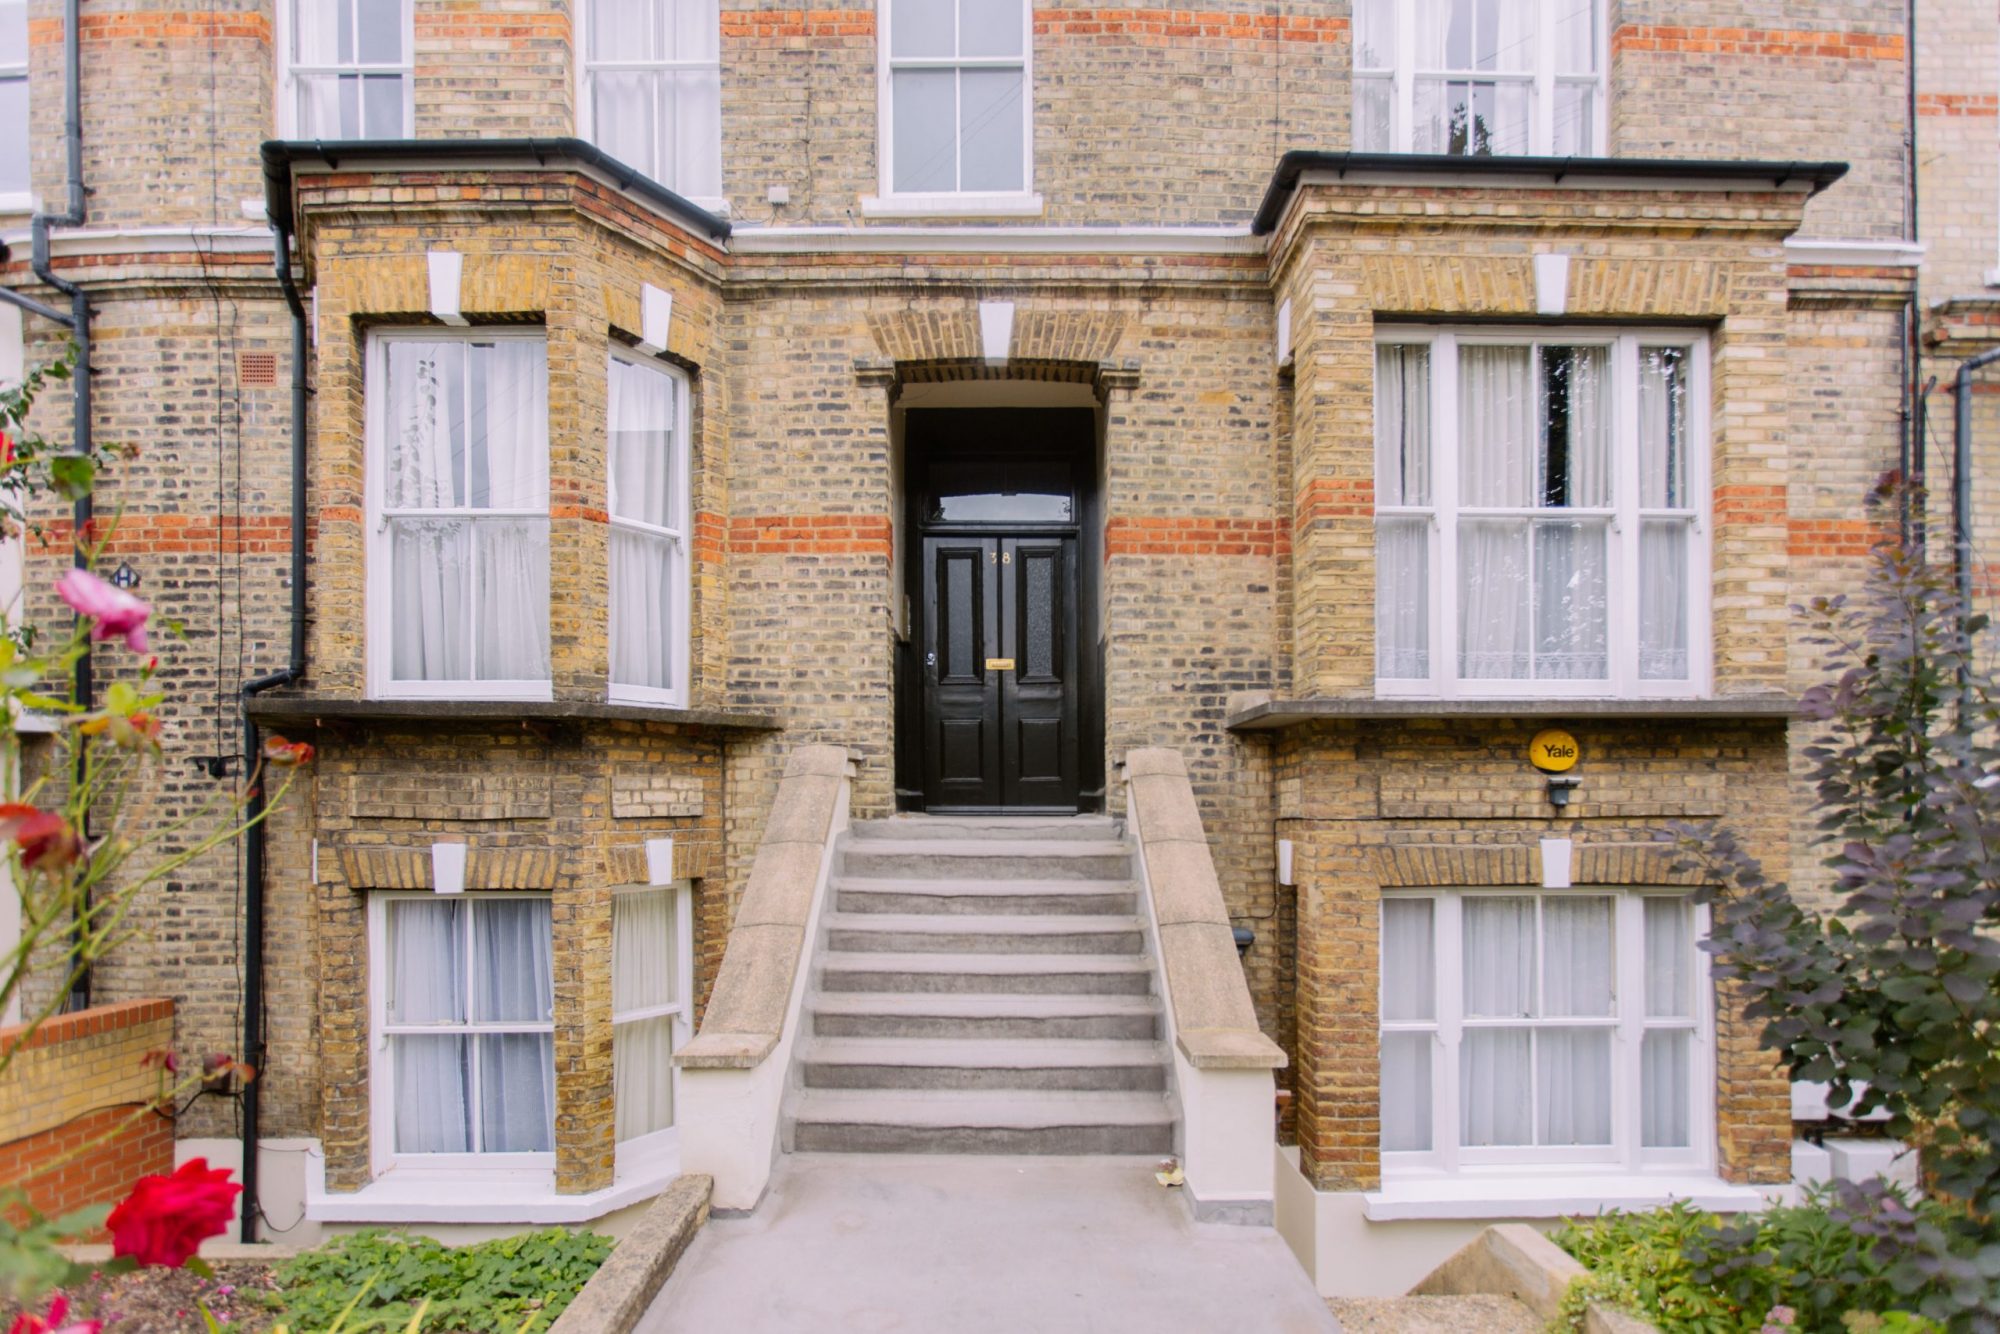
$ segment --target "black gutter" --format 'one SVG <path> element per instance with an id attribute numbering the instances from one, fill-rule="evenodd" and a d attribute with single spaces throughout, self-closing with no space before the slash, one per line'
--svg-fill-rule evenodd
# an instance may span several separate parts
<path id="1" fill-rule="evenodd" d="M 261 147 L 267 219 L 289 234 L 296 231 L 292 195 L 293 165 L 300 163 L 320 164 L 330 169 L 365 164 L 405 165 L 423 162 L 470 166 L 530 160 L 539 168 L 568 167 L 597 171 L 607 177 L 615 187 L 650 204 L 663 213 L 720 241 L 730 235 L 732 225 L 581 139 L 570 137 L 551 138 L 265 141 Z"/>
<path id="2" fill-rule="evenodd" d="M 1662 182 L 1705 180 L 1741 181 L 1746 185 L 1781 187 L 1794 182 L 1809 182 L 1815 194 L 1846 174 L 1849 166 L 1843 162 L 1667 159 L 1579 157 L 1441 155 L 1290 150 L 1282 156 L 1251 225 L 1254 236 L 1273 232 L 1292 193 L 1305 172 L 1361 173 L 1373 175 L 1491 177 L 1547 177 L 1552 184 L 1605 179 L 1629 179 Z"/>
<path id="3" fill-rule="evenodd" d="M 286 667 L 248 682 L 241 687 L 243 768 L 250 784 L 246 800 L 244 937 L 245 947 L 242 1059 L 261 1072 L 264 1068 L 264 913 L 266 850 L 264 772 L 260 771 L 262 736 L 250 713 L 250 702 L 264 692 L 302 679 L 306 663 L 306 508 L 308 357 L 307 314 L 291 273 L 290 235 L 284 226 L 274 223 L 274 269 L 292 318 L 290 625 L 289 657 Z M 253 1078 L 240 1093 L 243 1202 L 238 1239 L 254 1243 L 260 1210 L 258 1156 L 261 1081 Z"/>
<path id="4" fill-rule="evenodd" d="M 40 281 L 70 299 L 70 317 L 57 321 L 70 329 L 77 356 L 72 376 L 73 417 L 72 442 L 74 453 L 88 458 L 92 451 L 91 309 L 83 288 L 54 274 L 50 259 L 50 226 L 76 227 L 87 221 L 86 193 L 83 181 L 79 17 L 80 0 L 65 0 L 63 54 L 65 81 L 65 141 L 67 176 L 67 210 L 58 216 L 38 211 L 31 219 L 31 270 Z M 92 499 L 87 494 L 73 503 L 72 563 L 79 570 L 88 566 L 85 538 L 93 513 Z M 93 659 L 87 643 L 72 672 L 75 702 L 87 711 L 94 706 Z M 64 1005 L 69 1012 L 88 1008 L 91 996 L 91 974 L 87 963 L 80 967 Z M 73 780 L 80 786 L 86 781 L 86 751 L 78 749 Z M 43 314 L 48 309 L 17 300 L 13 303 Z M 80 914 L 74 932 L 79 944 L 85 927 Z"/>

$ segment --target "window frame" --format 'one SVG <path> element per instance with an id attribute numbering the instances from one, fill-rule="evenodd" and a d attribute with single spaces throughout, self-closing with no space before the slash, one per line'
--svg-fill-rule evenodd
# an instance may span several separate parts
<path id="1" fill-rule="evenodd" d="M 544 327 L 452 328 L 437 326 L 406 326 L 368 330 L 366 337 L 363 391 L 364 398 L 365 594 L 365 674 L 370 699 L 435 699 L 539 701 L 553 699 L 553 661 L 550 680 L 482 680 L 400 681 L 393 678 L 393 633 L 390 580 L 394 562 L 383 492 L 387 473 L 387 347 L 394 342 L 446 342 L 479 343 L 513 341 L 548 342 Z M 421 513 L 491 518 L 537 518 L 551 522 L 552 496 L 541 510 L 470 509 Z M 546 423 L 545 439 L 553 446 L 552 423 Z M 549 552 L 553 561 L 553 523 Z"/>
<path id="2" fill-rule="evenodd" d="M 1584 84 L 1586 76 L 1557 74 L 1553 49 L 1556 6 L 1566 0 L 1527 0 L 1538 7 L 1535 68 L 1529 72 L 1440 70 L 1423 71 L 1424 77 L 1441 78 L 1449 82 L 1482 82 L 1524 84 L 1534 90 L 1526 156 L 1554 155 L 1555 90 L 1559 84 Z M 1394 0 L 1394 60 L 1387 73 L 1350 63 L 1354 101 L 1351 126 L 1359 126 L 1358 106 L 1361 88 L 1370 81 L 1390 83 L 1390 153 L 1414 154 L 1414 89 L 1419 74 L 1415 61 L 1416 7 L 1407 0 Z M 1590 133 L 1591 157 L 1609 157 L 1608 77 L 1610 57 L 1608 7 L 1604 0 L 1592 0 L 1596 10 L 1593 35 L 1595 72 Z M 1366 151 L 1351 129 L 1351 140 L 1357 151 Z M 1358 62 L 1359 41 L 1353 47 Z M 1498 158 L 1517 154 L 1492 154 Z"/>
<path id="3" fill-rule="evenodd" d="M 309 0 L 280 0 L 276 7 L 276 20 L 273 44 L 277 62 L 276 128 L 279 139 L 307 138 L 301 128 L 298 101 L 298 76 L 345 73 L 382 75 L 394 73 L 402 78 L 402 139 L 414 138 L 414 0 L 399 0 L 403 59 L 396 63 L 357 62 L 349 64 L 308 64 L 294 60 L 292 52 L 297 25 L 296 6 Z"/>
<path id="4" fill-rule="evenodd" d="M 1034 79 L 1033 4 L 1022 0 L 1022 44 L 1020 57 L 896 57 L 892 55 L 892 0 L 881 0 L 877 24 L 877 132 L 878 194 L 861 200 L 866 216 L 1030 216 L 1042 213 L 1042 200 L 1034 185 Z M 959 70 L 984 68 L 1010 69 L 1018 65 L 1022 71 L 1022 188 L 1017 191 L 897 191 L 894 187 L 894 116 L 893 77 L 896 70 L 918 68 Z M 959 0 L 951 0 L 956 26 Z M 962 134 L 962 124 L 955 119 L 954 135 Z"/>
<path id="5" fill-rule="evenodd" d="M 23 44 L 18 62 L 0 58 L 0 83 L 20 81 L 29 92 L 31 118 L 33 95 L 31 68 L 32 45 L 28 37 L 28 15 L 24 2 L 22 29 Z M 0 215 L 33 211 L 36 207 L 33 190 L 33 161 L 29 157 L 27 177 L 18 182 L 18 188 L 10 188 L 10 183 L 0 179 Z M 4 57 L 4 47 L 0 47 L 0 57 Z"/>
<path id="6" fill-rule="evenodd" d="M 694 980 L 693 927 L 693 881 L 682 878 L 663 885 L 634 885 L 614 888 L 613 894 L 665 892 L 673 896 L 675 918 L 674 961 L 680 984 L 678 995 L 668 1004 L 624 1012 L 612 1011 L 611 1022 L 614 1033 L 619 1024 L 663 1017 L 673 1017 L 673 1049 L 677 1053 L 693 1038 Z M 616 1142 L 614 1152 L 617 1158 L 642 1158 L 680 1142 L 679 1116 L 683 1086 L 681 1069 L 677 1064 L 670 1066 L 674 1121 L 669 1127 Z M 614 1122 L 615 1118 L 615 1071 L 614 1067 Z"/>
<path id="7" fill-rule="evenodd" d="M 1699 947 L 1710 931 L 1710 912 L 1684 887 L 1583 885 L 1565 889 L 1513 886 L 1383 891 L 1382 900 L 1429 900 L 1433 903 L 1434 1017 L 1430 1021 L 1381 1019 L 1382 910 L 1377 913 L 1378 967 L 1377 1060 L 1384 1033 L 1431 1033 L 1431 1149 L 1380 1152 L 1383 1180 L 1477 1176 L 1520 1176 L 1524 1170 L 1592 1175 L 1607 1173 L 1683 1175 L 1711 1170 L 1716 1160 L 1716 1079 L 1715 998 L 1710 956 Z M 1533 897 L 1538 901 L 1537 939 L 1540 935 L 1539 904 L 1555 898 L 1612 897 L 1617 961 L 1613 977 L 1613 1020 L 1478 1021 L 1472 1027 L 1595 1027 L 1612 1029 L 1611 1146 L 1461 1146 L 1460 1044 L 1464 1032 L 1462 907 L 1467 898 Z M 1690 1031 L 1689 1145 L 1675 1148 L 1642 1148 L 1642 1041 L 1647 1030 Z M 1681 900 L 1691 913 L 1689 947 L 1693 957 L 1690 1018 L 1654 1018 L 1645 1015 L 1645 901 L 1657 897 Z"/>
<path id="8" fill-rule="evenodd" d="M 715 60 L 641 60 L 593 61 L 589 56 L 592 23 L 598 6 L 608 0 L 586 0 L 577 7 L 575 42 L 575 84 L 577 136 L 599 147 L 592 94 L 592 75 L 599 71 L 657 73 L 710 70 L 716 74 L 719 100 L 722 71 L 719 0 L 710 0 L 716 20 Z M 727 201 L 718 184 L 717 194 L 691 194 L 680 182 L 659 179 L 652 164 L 626 163 L 668 189 L 713 212 L 727 214 Z M 722 140 L 720 107 L 718 107 L 718 140 Z M 717 147 L 718 162 L 724 160 L 720 141 Z M 667 123 L 663 116 L 655 128 L 664 128 Z"/>
<path id="9" fill-rule="evenodd" d="M 552 1118 L 550 1151 L 441 1153 L 399 1152 L 395 1146 L 395 1063 L 389 1056 L 391 1038 L 406 1030 L 410 1035 L 548 1032 L 553 1036 L 557 1030 L 552 993 L 550 1021 L 545 1025 L 516 1021 L 482 1024 L 468 1019 L 463 1025 L 389 1025 L 387 1018 L 388 923 L 391 903 L 401 901 L 435 902 L 441 899 L 474 905 L 490 901 L 547 900 L 553 905 L 554 895 L 547 891 L 486 891 L 444 895 L 431 891 L 372 891 L 367 895 L 368 999 L 369 1012 L 368 1065 L 372 1173 L 377 1176 L 397 1168 L 459 1172 L 524 1171 L 553 1172 L 556 1160 L 555 1147 L 559 1124 L 560 1086 L 557 1090 L 557 1114 Z M 473 934 L 467 920 L 466 943 L 469 959 Z"/>
<path id="10" fill-rule="evenodd" d="M 1422 344 L 1431 348 L 1430 447 L 1431 502 L 1428 506 L 1375 504 L 1375 520 L 1398 518 L 1428 521 L 1430 675 L 1425 678 L 1382 677 L 1375 662 L 1375 694 L 1384 699 L 1431 698 L 1494 700 L 1559 698 L 1698 699 L 1712 694 L 1713 640 L 1712 594 L 1711 381 L 1709 338 L 1703 330 L 1669 326 L 1586 326 L 1554 325 L 1376 326 L 1373 347 Z M 1605 585 L 1608 676 L 1599 680 L 1462 678 L 1458 673 L 1458 527 L 1469 515 L 1459 504 L 1457 348 L 1463 343 L 1490 346 L 1601 346 L 1610 349 L 1611 436 L 1608 455 L 1613 501 L 1610 508 L 1552 507 L 1520 511 L 1533 517 L 1602 519 L 1608 526 Z M 1686 518 L 1689 526 L 1687 589 L 1688 673 L 1682 680 L 1643 679 L 1639 673 L 1639 545 L 1643 525 L 1634 455 L 1638 440 L 1638 354 L 1641 347 L 1680 347 L 1688 350 L 1688 491 L 1692 506 L 1643 514 Z M 1516 518 L 1514 511 L 1480 508 L 1468 517 Z M 1377 480 L 1372 441 L 1374 359 L 1371 355 L 1371 484 Z"/>
<path id="11" fill-rule="evenodd" d="M 606 362 L 620 362 L 637 369 L 666 375 L 675 385 L 675 455 L 671 483 L 678 498 L 673 516 L 679 531 L 619 517 L 614 489 L 615 473 L 611 466 L 608 377 L 611 372 L 607 363 L 605 467 L 607 514 L 607 582 L 606 697 L 609 702 L 685 707 L 690 696 L 692 644 L 692 465 L 693 443 L 690 436 L 693 377 L 676 365 L 614 345 Z M 616 616 L 616 595 L 610 590 L 609 533 L 622 530 L 669 539 L 674 549 L 674 623 L 670 628 L 675 648 L 673 684 L 664 688 L 622 684 L 612 678 L 615 667 L 610 648 L 610 618 Z"/>

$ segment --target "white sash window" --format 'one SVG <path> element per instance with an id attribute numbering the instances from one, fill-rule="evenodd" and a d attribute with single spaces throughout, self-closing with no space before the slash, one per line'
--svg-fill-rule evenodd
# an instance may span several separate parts
<path id="1" fill-rule="evenodd" d="M 29 61 L 27 0 L 0 0 L 0 125 L 15 127 L 0 138 L 0 209 L 29 208 L 31 188 L 29 146 Z"/>
<path id="2" fill-rule="evenodd" d="M 413 136 L 412 63 L 413 27 L 410 0 L 289 0 L 280 7 L 282 30 L 279 45 L 285 61 L 282 73 L 281 132 L 298 139 L 399 139 Z"/>
<path id="3" fill-rule="evenodd" d="M 947 211 L 1028 200 L 1032 173 L 1030 10 L 1024 0 L 887 0 L 880 64 L 882 190 L 885 199 L 916 207 L 928 201 Z"/>
<path id="4" fill-rule="evenodd" d="M 713 205 L 722 201 L 719 21 L 717 0 L 590 0 L 581 9 L 582 90 L 579 103 L 582 134 L 605 152 L 689 199 Z"/>
<path id="5" fill-rule="evenodd" d="M 674 1126 L 677 1073 L 672 1064 L 673 1053 L 692 1037 L 692 894 L 684 882 L 671 886 L 617 891 L 612 898 L 612 974 L 614 1113 L 616 1140 L 622 1144 L 669 1130 Z"/>
<path id="6" fill-rule="evenodd" d="M 1706 344 L 1687 333 L 1413 331 L 1379 335 L 1375 379 L 1378 694 L 1499 698 L 1695 696 L 1707 690 Z"/>
<path id="7" fill-rule="evenodd" d="M 621 701 L 684 704 L 688 680 L 690 587 L 687 538 L 689 523 L 688 379 L 678 370 L 614 353 L 608 366 L 608 456 L 610 532 L 610 696 Z"/>

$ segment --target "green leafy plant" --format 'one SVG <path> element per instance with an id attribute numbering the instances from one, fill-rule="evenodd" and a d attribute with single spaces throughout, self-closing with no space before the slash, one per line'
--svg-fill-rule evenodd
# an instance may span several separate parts
<path id="1" fill-rule="evenodd" d="M 277 1274 L 287 1323 L 307 1329 L 338 1326 L 344 1334 L 405 1329 L 421 1313 L 423 1328 L 433 1334 L 486 1334 L 497 1329 L 532 1334 L 551 1325 L 610 1254 L 613 1241 L 597 1234 L 553 1228 L 452 1249 L 428 1238 L 375 1230 L 349 1234 L 283 1264 Z"/>

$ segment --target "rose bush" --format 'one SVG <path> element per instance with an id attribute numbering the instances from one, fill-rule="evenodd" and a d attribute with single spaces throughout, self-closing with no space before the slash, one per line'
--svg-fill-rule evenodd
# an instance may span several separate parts
<path id="1" fill-rule="evenodd" d="M 196 1254 L 202 1240 L 226 1232 L 234 1218 L 235 1199 L 243 1187 L 230 1181 L 229 1169 L 210 1169 L 205 1158 L 193 1158 L 169 1175 L 145 1175 L 135 1185 L 131 1193 L 111 1211 L 106 1221 L 116 1256 L 131 1256 L 140 1266 L 180 1267 Z"/>

